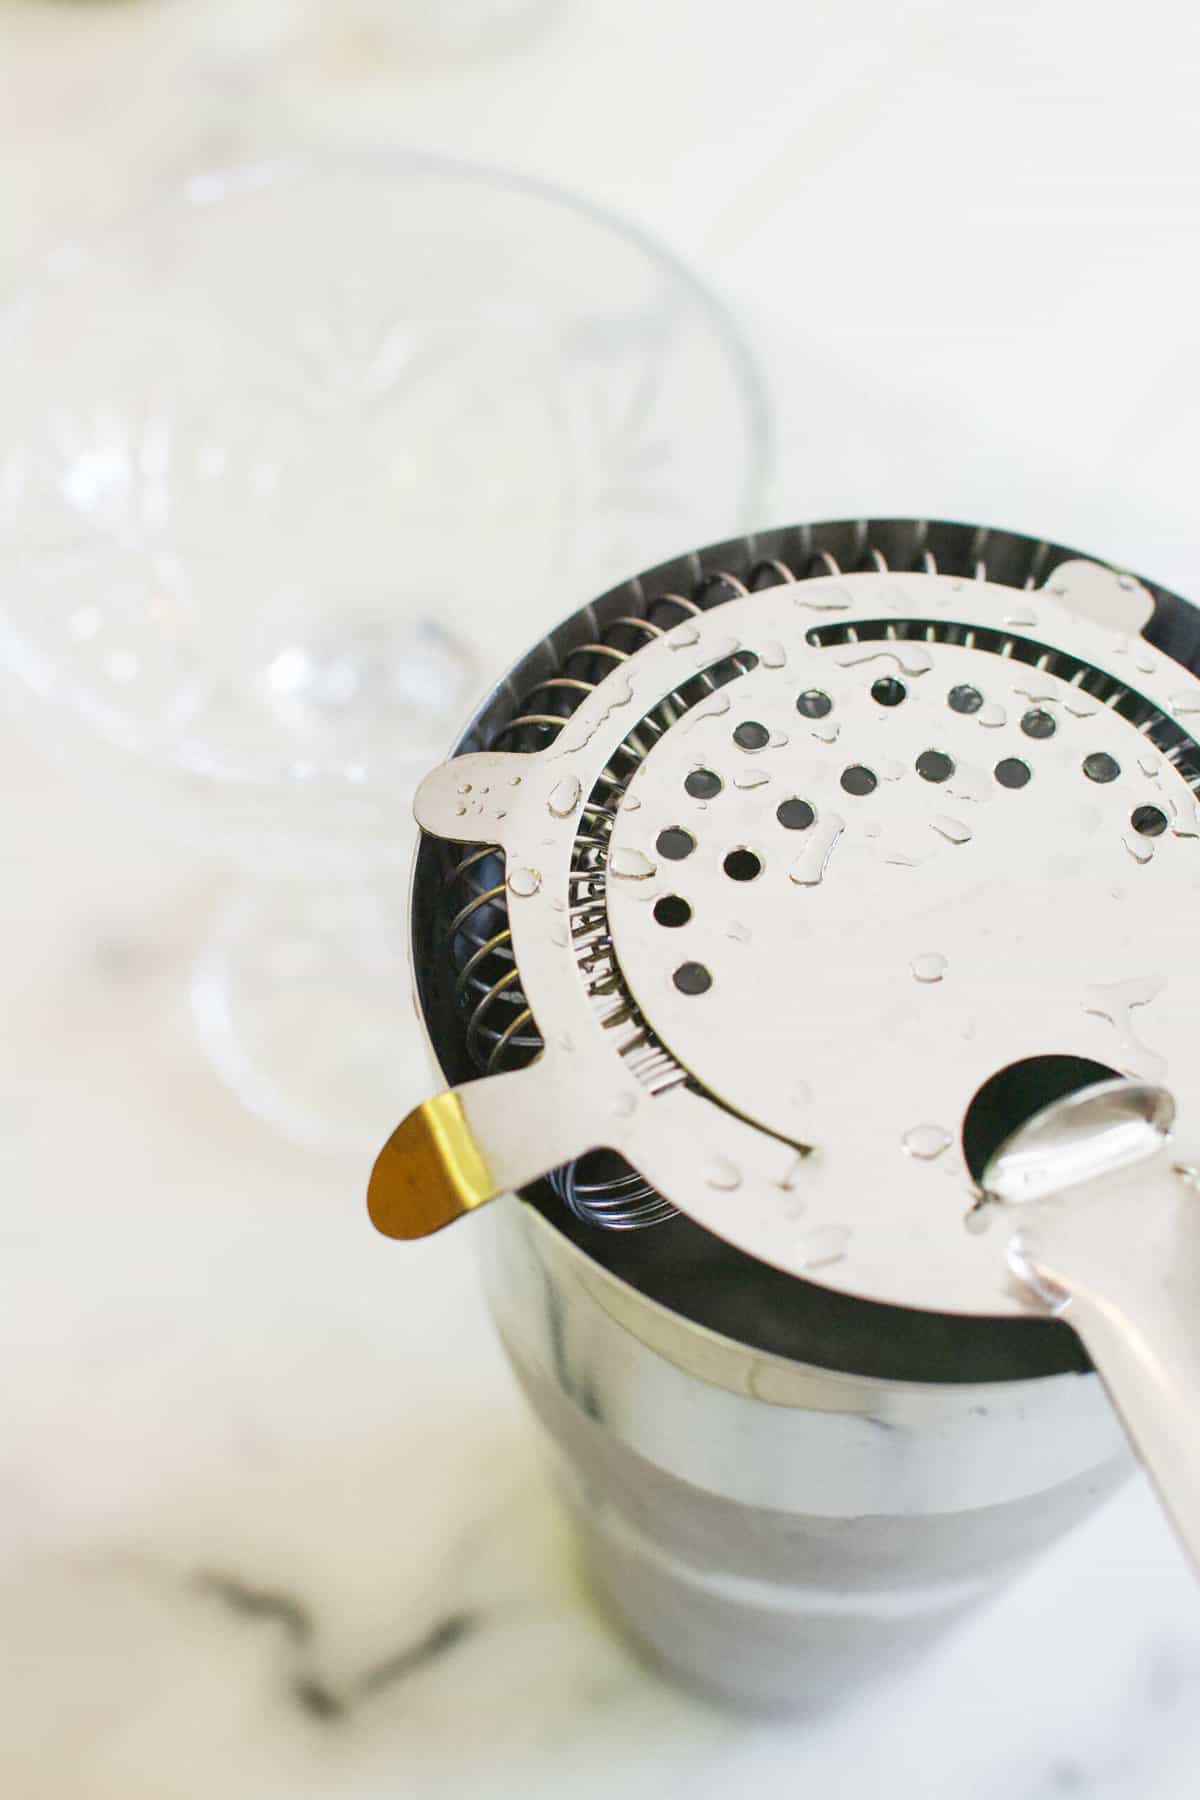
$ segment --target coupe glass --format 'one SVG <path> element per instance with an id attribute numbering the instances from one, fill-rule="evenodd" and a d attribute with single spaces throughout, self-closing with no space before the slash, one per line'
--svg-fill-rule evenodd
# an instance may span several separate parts
<path id="1" fill-rule="evenodd" d="M 60 247 L 47 273 L 7 313 L 0 338 L 0 652 L 36 705 L 23 708 L 87 779 L 240 870 L 242 883 L 197 961 L 192 996 L 204 1046 L 244 1101 L 302 1143 L 330 1150 L 364 1151 L 394 1119 L 399 1071 L 411 1064 L 400 874 L 411 847 L 409 804 L 416 779 L 444 754 L 477 689 L 581 598 L 658 557 L 745 526 L 763 472 L 763 406 L 751 362 L 725 314 L 684 268 L 629 226 L 551 187 L 494 171 L 410 156 L 319 155 L 195 176 L 99 245 Z"/>

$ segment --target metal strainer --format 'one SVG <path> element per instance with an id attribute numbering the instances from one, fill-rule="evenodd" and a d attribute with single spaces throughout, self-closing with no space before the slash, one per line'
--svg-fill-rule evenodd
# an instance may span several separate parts
<path id="1" fill-rule="evenodd" d="M 1187 1167 L 1200 1157 L 1200 970 L 1191 939 L 1200 872 L 1200 682 L 1187 668 L 1189 612 L 1120 571 L 1005 534 L 906 522 L 802 530 L 698 555 L 587 608 L 525 660 L 458 754 L 424 780 L 415 808 L 425 834 L 448 845 L 433 902 L 427 841 L 417 907 L 434 918 L 418 980 L 441 1060 L 458 1084 L 409 1115 L 381 1153 L 370 1186 L 371 1217 L 385 1234 L 418 1237 L 502 1194 L 551 1176 L 555 1205 L 597 1224 L 650 1225 L 681 1214 L 756 1263 L 856 1299 L 941 1315 L 1066 1319 L 1096 1362 L 1194 1554 L 1200 1553 L 1200 1426 L 1191 1379 L 1200 1373 L 1200 1216 Z"/>

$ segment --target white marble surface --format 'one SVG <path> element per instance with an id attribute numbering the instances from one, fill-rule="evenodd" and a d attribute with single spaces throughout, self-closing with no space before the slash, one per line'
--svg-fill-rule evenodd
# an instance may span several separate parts
<path id="1" fill-rule="evenodd" d="M 1193 1796 L 1200 1743 L 1200 1602 L 1143 1481 L 1138 1482 L 933 1656 L 831 1719 L 771 1728 L 719 1715 L 646 1674 L 591 1615 L 541 1471 L 538 1447 L 483 1318 L 464 1232 L 412 1250 L 382 1244 L 365 1226 L 361 1168 L 291 1152 L 243 1116 L 200 1061 L 190 1035 L 183 980 L 222 873 L 180 860 L 147 825 L 102 813 L 12 731 L 3 732 L 0 874 L 0 1348 L 8 1376 L 0 1419 L 0 1792 L 14 1800 L 382 1800 L 382 1796 L 754 1795 Z M 772 514 L 962 513 L 1074 540 L 1199 591 L 1200 370 L 1196 328 L 1200 24 L 1185 8 L 919 4 L 575 0 L 502 58 L 379 57 L 313 9 L 289 37 L 283 0 L 6 1 L 0 19 L 0 273 L 14 280 L 40 241 L 124 210 L 170 169 L 313 133 L 456 149 L 555 174 L 621 206 L 691 257 L 740 309 L 770 371 L 781 440 Z M 399 1110 L 425 1079 L 411 1050 Z"/>

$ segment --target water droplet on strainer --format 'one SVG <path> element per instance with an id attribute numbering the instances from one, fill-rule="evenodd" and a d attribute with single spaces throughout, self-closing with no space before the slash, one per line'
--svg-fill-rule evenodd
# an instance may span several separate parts
<path id="1" fill-rule="evenodd" d="M 828 867 L 831 856 L 844 829 L 844 821 L 839 815 L 831 814 L 811 830 L 804 848 L 789 868 L 789 880 L 799 886 L 815 886 L 820 884 Z"/>
<path id="2" fill-rule="evenodd" d="M 690 731 L 706 720 L 723 716 L 729 712 L 731 707 L 731 699 L 728 693 L 719 692 L 707 703 L 694 709 L 680 726 L 679 730 Z"/>
<path id="3" fill-rule="evenodd" d="M 741 646 L 741 640 L 732 636 L 722 636 L 711 640 L 702 649 L 696 663 L 696 667 L 703 668 L 712 663 L 723 661 L 735 653 Z"/>
<path id="4" fill-rule="evenodd" d="M 740 922 L 734 920 L 729 922 L 726 929 L 726 936 L 732 941 L 745 944 L 750 942 L 751 936 L 749 928 Z"/>
<path id="5" fill-rule="evenodd" d="M 1157 779 L 1161 776 L 1162 764 L 1162 759 L 1153 753 L 1147 752 L 1138 756 L 1138 766 L 1141 773 L 1150 779 Z"/>
<path id="6" fill-rule="evenodd" d="M 923 983 L 935 983 L 941 981 L 948 967 L 947 957 L 937 952 L 920 953 L 913 958 L 910 965 L 912 973 L 916 980 Z"/>
<path id="7" fill-rule="evenodd" d="M 753 790 L 769 782 L 771 778 L 768 772 L 762 769 L 751 769 L 734 777 L 734 786 L 741 790 Z"/>
<path id="8" fill-rule="evenodd" d="M 833 1264 L 845 1258 L 851 1235 L 850 1227 L 843 1225 L 824 1225 L 806 1233 L 798 1240 L 797 1249 L 801 1268 L 816 1268 Z"/>
<path id="9" fill-rule="evenodd" d="M 847 589 L 840 587 L 821 588 L 816 586 L 816 591 L 807 591 L 809 584 L 805 582 L 794 597 L 796 605 L 807 610 L 832 612 L 849 610 L 852 605 L 852 597 Z"/>
<path id="10" fill-rule="evenodd" d="M 1172 818 L 1170 829 L 1175 836 L 1191 838 L 1200 837 L 1200 809 L 1195 798 L 1190 796 L 1187 800 L 1179 804 L 1171 803 Z"/>
<path id="11" fill-rule="evenodd" d="M 906 1153 L 918 1160 L 931 1161 L 944 1153 L 951 1143 L 951 1136 L 942 1126 L 934 1124 L 921 1124 L 906 1131 L 901 1140 L 902 1146 Z"/>
<path id="12" fill-rule="evenodd" d="M 931 828 L 952 843 L 956 845 L 961 845 L 971 840 L 973 836 L 972 828 L 965 823 L 946 815 L 937 815 L 930 822 Z"/>
<path id="13" fill-rule="evenodd" d="M 1007 626 L 1013 627 L 1032 626 L 1037 625 L 1037 616 L 1031 607 L 1017 605 L 1003 617 L 1003 623 Z"/>
<path id="14" fill-rule="evenodd" d="M 1122 841 L 1127 851 L 1134 861 L 1141 865 L 1147 864 L 1153 859 L 1155 852 L 1155 840 L 1131 831 L 1126 831 L 1123 835 Z"/>
<path id="15" fill-rule="evenodd" d="M 1085 1011 L 1109 1021 L 1117 1034 L 1120 1066 L 1150 1080 L 1160 1080 L 1167 1071 L 1166 1058 L 1142 1040 L 1135 1029 L 1132 1016 L 1134 1009 L 1147 1007 L 1166 987 L 1166 977 L 1154 974 L 1117 982 L 1093 985 L 1084 994 Z"/>
<path id="16" fill-rule="evenodd" d="M 1173 713 L 1179 716 L 1190 714 L 1200 713 L 1200 687 L 1195 690 L 1175 693 L 1169 697 L 1168 704 Z"/>
<path id="17" fill-rule="evenodd" d="M 976 713 L 977 721 L 982 727 L 995 728 L 1003 727 L 1007 721 L 1007 713 L 1005 708 L 997 702 L 989 701 Z"/>
<path id="18" fill-rule="evenodd" d="M 821 742 L 831 744 L 836 742 L 840 734 L 840 726 L 836 723 L 826 723 L 813 726 L 810 730 L 810 736 Z"/>
<path id="19" fill-rule="evenodd" d="M 549 934 L 551 943 L 557 948 L 565 948 L 569 941 L 568 931 L 564 922 L 560 920 L 552 923 Z"/>
<path id="20" fill-rule="evenodd" d="M 582 786 L 578 777 L 572 773 L 561 777 L 552 789 L 548 801 L 548 806 L 552 815 L 559 818 L 569 818 L 578 807 L 582 798 Z"/>
<path id="21" fill-rule="evenodd" d="M 657 873 L 657 865 L 641 851 L 635 848 L 619 846 L 611 852 L 608 863 L 609 874 L 617 879 L 634 880 L 646 880 Z"/>
<path id="22" fill-rule="evenodd" d="M 622 803 L 622 810 L 633 812 L 640 809 L 642 805 L 641 799 L 636 794 L 627 794 Z"/>
<path id="23" fill-rule="evenodd" d="M 666 635 L 665 642 L 670 650 L 680 650 L 693 646 L 699 641 L 700 633 L 698 628 L 691 620 L 685 620 L 670 630 Z"/>
<path id="24" fill-rule="evenodd" d="M 518 865 L 509 872 L 507 878 L 507 887 L 513 895 L 520 898 L 531 897 L 537 893 L 541 885 L 541 875 L 538 869 L 522 865 Z"/>
<path id="25" fill-rule="evenodd" d="M 772 640 L 764 644 L 759 653 L 760 664 L 767 669 L 778 669 L 786 666 L 787 657 L 785 647 L 777 641 Z"/>
<path id="26" fill-rule="evenodd" d="M 915 676 L 929 672 L 934 665 L 930 650 L 923 644 L 905 641 L 896 641 L 889 644 L 887 649 L 867 646 L 856 646 L 836 658 L 841 667 L 851 667 L 877 660 L 893 661 L 902 673 Z"/>
<path id="27" fill-rule="evenodd" d="M 456 816 L 462 817 L 467 814 L 468 808 L 465 802 L 459 801 L 455 807 Z"/>
<path id="28" fill-rule="evenodd" d="M 733 1191 L 740 1187 L 742 1179 L 741 1172 L 735 1164 L 725 1157 L 717 1156 L 704 1166 L 703 1176 L 708 1186 L 719 1191 Z"/>

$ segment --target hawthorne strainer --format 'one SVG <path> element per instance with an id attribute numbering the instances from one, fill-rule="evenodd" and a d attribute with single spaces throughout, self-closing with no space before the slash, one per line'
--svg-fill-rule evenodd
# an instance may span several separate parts
<path id="1" fill-rule="evenodd" d="M 1200 872 L 1200 682 L 1187 666 L 1198 637 L 1192 609 L 1123 572 L 1048 544 L 969 527 L 897 521 L 794 529 L 696 554 L 626 585 L 568 621 L 513 671 L 454 756 L 424 780 L 415 807 L 424 834 L 415 901 L 418 984 L 440 1064 L 456 1084 L 409 1115 L 380 1155 L 370 1186 L 371 1217 L 389 1235 L 416 1237 L 515 1189 L 603 1262 L 606 1236 L 687 1221 L 743 1259 L 793 1279 L 798 1312 L 812 1290 L 949 1320 L 1066 1321 L 1093 1357 L 1193 1550 L 1200 1544 L 1200 1434 L 1190 1381 L 1200 1370 L 1200 1227 L 1190 1162 L 1200 1159 L 1200 969 L 1191 943 Z"/>

